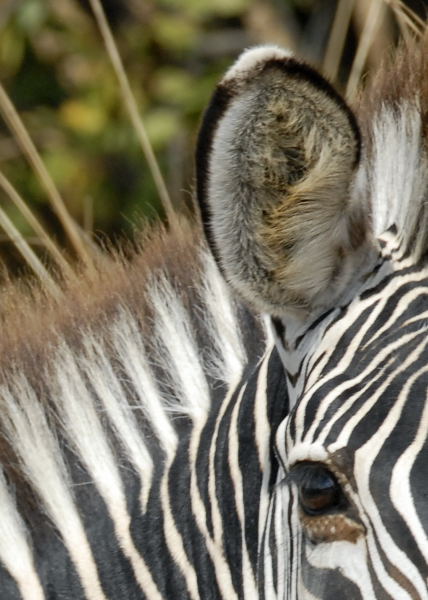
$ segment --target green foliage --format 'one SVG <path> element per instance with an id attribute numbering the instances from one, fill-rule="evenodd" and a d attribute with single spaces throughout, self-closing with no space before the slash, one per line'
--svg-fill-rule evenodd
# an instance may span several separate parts
<path id="1" fill-rule="evenodd" d="M 117 83 L 92 14 L 86 3 L 72 0 L 26 0 L 12 4 L 0 30 L 0 69 L 3 83 L 21 115 L 72 215 L 82 227 L 87 222 L 88 198 L 94 203 L 94 231 L 113 235 L 131 230 L 135 216 L 153 216 L 159 209 L 159 201 L 141 151 L 123 106 Z M 246 12 L 251 4 L 249 0 L 228 0 L 213 2 L 206 0 L 166 0 L 140 3 L 129 0 L 121 3 L 103 2 L 146 127 L 174 202 L 188 202 L 193 182 L 192 153 L 198 120 L 215 83 L 226 65 L 239 52 L 240 47 L 210 45 L 209 39 L 213 32 L 227 35 L 238 30 L 243 31 Z M 0 167 L 57 239 L 65 239 L 37 180 L 23 158 L 6 126 L 0 121 Z M 6 197 L 0 193 L 0 201 L 24 233 L 31 234 Z"/>

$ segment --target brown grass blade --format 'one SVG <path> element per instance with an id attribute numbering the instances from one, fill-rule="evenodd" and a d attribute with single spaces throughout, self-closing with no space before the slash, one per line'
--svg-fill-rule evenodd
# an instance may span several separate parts
<path id="1" fill-rule="evenodd" d="M 354 6 L 356 0 L 340 0 L 337 7 L 327 46 L 322 67 L 323 74 L 332 81 L 336 80 L 345 43 L 348 32 Z"/>
<path id="2" fill-rule="evenodd" d="M 360 37 L 357 49 L 351 69 L 346 89 L 346 95 L 348 99 L 352 99 L 355 95 L 371 45 L 383 20 L 386 8 L 384 0 L 371 0 L 366 16 L 364 25 Z"/>
<path id="3" fill-rule="evenodd" d="M 123 101 L 150 169 L 162 204 L 166 213 L 170 225 L 176 225 L 176 213 L 174 209 L 152 147 L 141 118 L 138 109 L 129 81 L 124 69 L 123 64 L 102 6 L 99 0 L 89 0 L 104 42 L 109 57 L 118 81 L 121 94 Z"/>
<path id="4" fill-rule="evenodd" d="M 63 272 L 69 276 L 71 276 L 73 272 L 70 265 L 56 244 L 44 229 L 40 222 L 31 210 L 28 205 L 15 188 L 2 172 L 0 172 L 0 186 L 6 194 L 22 214 L 42 243 L 49 252 L 53 259 Z"/>
<path id="5" fill-rule="evenodd" d="M 19 146 L 33 168 L 49 198 L 52 206 L 77 254 L 82 261 L 88 265 L 92 264 L 92 259 L 84 243 L 76 225 L 69 213 L 54 183 L 41 158 L 28 132 L 14 107 L 3 86 L 0 83 L 0 110 L 6 123 L 14 134 Z"/>
<path id="6" fill-rule="evenodd" d="M 49 273 L 27 242 L 13 224 L 3 209 L 0 206 L 0 225 L 13 243 L 31 269 L 38 277 L 41 281 L 44 288 L 57 297 L 61 293 L 57 285 L 54 281 Z"/>
<path id="7" fill-rule="evenodd" d="M 385 0 L 386 2 L 391 8 L 397 20 L 401 33 L 404 37 L 408 37 L 409 35 L 420 37 L 426 29 L 426 25 L 423 20 L 400 0 Z"/>

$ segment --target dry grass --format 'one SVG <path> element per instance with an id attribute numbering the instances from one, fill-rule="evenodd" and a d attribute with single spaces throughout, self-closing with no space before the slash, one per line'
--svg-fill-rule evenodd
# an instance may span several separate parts
<path id="1" fill-rule="evenodd" d="M 340 62 L 343 52 L 347 35 L 355 5 L 356 0 L 339 0 L 324 58 L 322 69 L 323 73 L 333 82 L 337 79 Z"/>
<path id="2" fill-rule="evenodd" d="M 45 230 L 40 222 L 31 210 L 28 205 L 4 174 L 0 173 L 0 186 L 5 193 L 18 209 L 32 228 L 34 232 L 50 254 L 52 258 L 59 268 L 65 273 L 69 274 L 71 270 L 69 262 L 65 259 L 64 254 L 51 237 Z"/>
<path id="3" fill-rule="evenodd" d="M 53 280 L 50 274 L 26 241 L 11 221 L 3 209 L 0 206 L 0 225 L 13 243 L 27 264 L 43 283 L 44 287 L 56 297 L 60 292 L 58 287 Z"/>
<path id="4" fill-rule="evenodd" d="M 172 205 L 170 197 L 152 147 L 138 109 L 134 94 L 132 92 L 129 80 L 124 69 L 123 64 L 108 23 L 100 0 L 89 0 L 92 9 L 104 42 L 106 50 L 116 75 L 118 82 L 123 104 L 127 111 L 135 132 L 148 164 L 169 223 L 172 227 L 176 225 L 176 214 Z"/>
<path id="5" fill-rule="evenodd" d="M 20 118 L 3 86 L 0 83 L 0 110 L 4 119 L 20 148 L 22 152 L 29 162 L 37 176 L 49 199 L 51 204 L 78 256 L 85 264 L 91 264 L 91 257 L 89 252 L 85 245 L 84 240 L 78 229 L 77 225 L 70 215 L 62 198 L 25 126 Z"/>

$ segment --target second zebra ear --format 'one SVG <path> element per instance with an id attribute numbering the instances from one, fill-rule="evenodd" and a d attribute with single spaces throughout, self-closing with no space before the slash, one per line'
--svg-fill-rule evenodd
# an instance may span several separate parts
<path id="1" fill-rule="evenodd" d="M 368 226 L 364 209 L 353 198 L 351 190 L 360 155 L 361 143 L 359 129 L 354 115 L 336 91 L 313 69 L 297 61 L 287 52 L 275 47 L 261 47 L 246 51 L 230 69 L 218 86 L 204 117 L 198 139 L 197 156 L 198 201 L 208 242 L 223 274 L 232 287 L 257 310 L 280 316 L 291 308 L 311 309 L 334 302 L 352 275 L 355 262 L 359 263 L 368 235 Z"/>

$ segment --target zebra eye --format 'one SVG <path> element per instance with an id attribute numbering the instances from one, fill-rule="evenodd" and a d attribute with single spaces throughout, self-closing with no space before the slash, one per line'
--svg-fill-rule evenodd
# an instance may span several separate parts
<path id="1" fill-rule="evenodd" d="M 345 499 L 340 486 L 335 476 L 330 470 L 320 463 L 302 462 L 296 464 L 291 470 L 288 477 L 296 484 L 298 491 L 299 502 L 302 509 L 307 515 L 314 516 L 318 516 L 332 511 L 335 509 L 342 509 L 346 503 Z"/>

